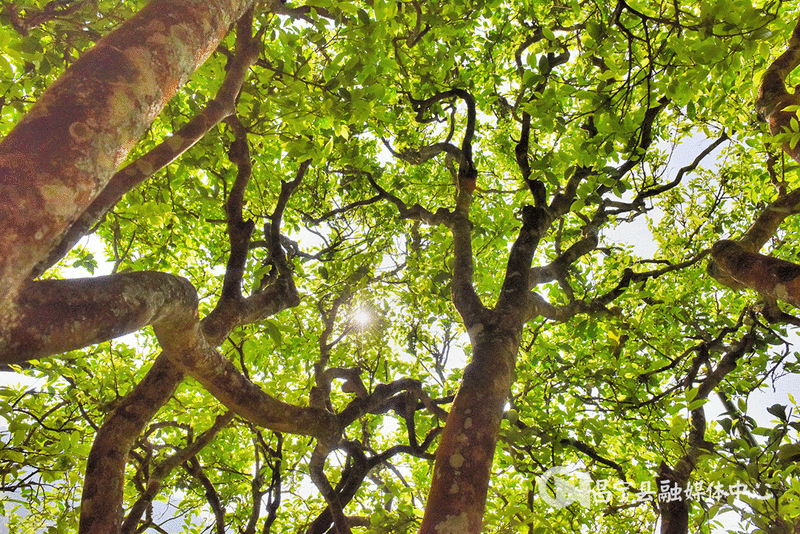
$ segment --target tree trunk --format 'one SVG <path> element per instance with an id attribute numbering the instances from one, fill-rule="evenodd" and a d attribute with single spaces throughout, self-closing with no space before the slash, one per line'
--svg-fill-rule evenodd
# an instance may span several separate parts
<path id="1" fill-rule="evenodd" d="M 216 47 L 231 25 L 252 4 L 252 0 L 154 0 L 135 16 L 80 57 L 40 98 L 23 119 L 0 143 L 0 232 L 3 236 L 0 249 L 0 323 L 13 319 L 10 304 L 36 264 L 43 259 L 75 220 L 80 216 L 104 187 L 111 176 L 169 99 Z"/>
<path id="2" fill-rule="evenodd" d="M 507 332 L 500 332 L 493 335 L 477 335 L 478 341 L 473 344 L 473 362 L 467 366 L 463 379 L 447 420 L 441 442 L 437 451 L 431 486 L 420 534 L 479 534 L 481 530 L 494 452 L 506 401 L 511 387 L 519 337 Z"/>
<path id="3" fill-rule="evenodd" d="M 685 477 L 670 468 L 662 461 L 658 469 L 658 474 L 656 478 L 656 486 L 658 493 L 661 523 L 660 534 L 688 534 L 689 504 L 684 495 L 687 481 Z"/>

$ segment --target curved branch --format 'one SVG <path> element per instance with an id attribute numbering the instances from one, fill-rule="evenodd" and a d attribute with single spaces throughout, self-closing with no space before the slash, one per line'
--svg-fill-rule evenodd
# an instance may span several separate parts
<path id="1" fill-rule="evenodd" d="M 174 321 L 181 324 L 192 322 L 191 311 L 196 308 L 197 298 L 193 287 L 186 279 L 160 272 L 145 271 L 122 273 L 101 277 L 65 280 L 48 280 L 29 283 L 19 296 L 18 303 L 19 322 L 10 326 L 7 337 L 0 344 L 0 361 L 13 363 L 68 352 L 136 331 L 148 325 L 159 325 Z"/>
<path id="2" fill-rule="evenodd" d="M 587 229 L 584 236 L 578 241 L 573 244 L 549 264 L 544 266 L 539 266 L 531 268 L 529 283 L 530 290 L 536 285 L 549 282 L 566 276 L 567 269 L 570 265 L 583 256 L 595 250 L 599 242 L 599 236 L 596 229 Z"/>
<path id="3" fill-rule="evenodd" d="M 618 474 L 621 480 L 627 482 L 627 478 L 621 465 L 598 454 L 596 449 L 581 441 L 569 438 L 565 438 L 560 440 L 561 445 L 568 445 L 585 454 L 589 457 L 601 464 L 605 465 L 614 469 Z"/>
<path id="4" fill-rule="evenodd" d="M 453 156 L 460 162 L 462 155 L 461 150 L 457 147 L 448 142 L 441 142 L 426 146 L 421 147 L 417 149 L 408 149 L 401 152 L 396 152 L 386 140 L 382 139 L 384 145 L 394 157 L 413 165 L 418 165 L 426 162 L 444 152 Z"/>
<path id="5" fill-rule="evenodd" d="M 395 445 L 383 452 L 367 458 L 358 443 L 345 441 L 341 444 L 348 452 L 350 460 L 342 473 L 340 480 L 335 489 L 340 502 L 343 506 L 350 502 L 368 474 L 378 466 L 389 461 L 393 456 L 403 453 L 422 458 L 431 459 L 431 455 L 424 452 L 432 445 L 433 441 L 442 431 L 442 427 L 438 427 L 431 430 L 422 444 L 417 447 L 406 445 Z M 324 534 L 328 532 L 333 520 L 330 507 L 326 507 L 307 529 L 306 534 Z"/>
<path id="6" fill-rule="evenodd" d="M 88 458 L 81 499 L 79 534 L 112 534 L 119 532 L 122 513 L 125 468 L 128 454 L 136 439 L 158 410 L 169 400 L 184 377 L 183 373 L 173 366 L 162 352 L 146 375 L 120 403 L 98 431 Z"/>
<path id="7" fill-rule="evenodd" d="M 330 452 L 330 447 L 318 442 L 312 454 L 309 464 L 309 470 L 311 479 L 322 495 L 326 502 L 333 519 L 334 526 L 336 534 L 352 534 L 343 511 L 343 507 L 338 494 L 331 485 L 327 477 L 324 472 L 324 466 L 325 460 Z"/>
<path id="8" fill-rule="evenodd" d="M 83 491 L 80 533 L 108 534 L 119 531 L 125 465 L 128 453 L 135 439 L 155 414 L 170 398 L 184 377 L 184 373 L 174 365 L 166 354 L 161 353 L 145 377 L 120 403 L 98 432 L 88 459 Z M 264 291 L 247 299 L 240 309 L 229 301 L 221 301 L 212 313 L 201 324 L 209 345 L 217 345 L 222 342 L 233 328 L 272 314 L 297 304 L 299 299 L 293 285 L 289 287 L 279 282 Z M 225 363 L 221 365 L 230 373 L 237 373 L 228 362 L 216 353 L 218 366 L 221 358 Z M 210 380 L 219 380 L 212 373 Z M 234 393 L 239 385 L 233 384 Z M 255 387 L 248 381 L 251 389 Z"/>
<path id="9" fill-rule="evenodd" d="M 419 204 L 416 204 L 410 208 L 400 199 L 380 186 L 373 177 L 371 173 L 364 173 L 371 185 L 378 193 L 381 197 L 386 199 L 393 203 L 398 209 L 400 217 L 404 219 L 418 220 L 425 223 L 433 226 L 441 224 L 450 224 L 452 217 L 451 213 L 447 209 L 441 208 L 433 213 L 423 207 Z"/>
<path id="10" fill-rule="evenodd" d="M 443 100 L 455 97 L 461 98 L 467 104 L 467 121 L 461 147 L 458 175 L 460 189 L 465 189 L 472 194 L 476 186 L 477 172 L 473 160 L 472 145 L 476 124 L 476 102 L 471 93 L 462 89 L 453 89 L 439 93 L 423 100 L 417 100 L 410 97 L 413 109 L 417 112 L 417 120 L 424 121 L 424 114 L 435 104 Z"/>
<path id="11" fill-rule="evenodd" d="M 166 459 L 155 468 L 147 480 L 145 493 L 140 496 L 130 509 L 121 527 L 121 534 L 136 534 L 138 523 L 146 509 L 160 490 L 163 481 L 173 469 L 183 463 L 188 461 L 215 439 L 217 435 L 233 418 L 233 412 L 227 412 L 216 418 L 212 426 L 185 447 Z"/>
<path id="12" fill-rule="evenodd" d="M 496 309 L 500 313 L 513 313 L 520 325 L 526 320 L 525 311 L 527 304 L 527 293 L 530 287 L 531 271 L 531 262 L 538 243 L 552 221 L 546 209 L 529 206 L 524 206 L 522 215 L 523 219 L 523 224 L 509 254 L 506 271 Z"/>
<path id="13" fill-rule="evenodd" d="M 235 139 L 229 149 L 229 159 L 237 165 L 237 175 L 225 205 L 228 238 L 231 246 L 231 251 L 226 267 L 221 294 L 221 301 L 241 302 L 242 298 L 242 283 L 254 224 L 251 220 L 245 221 L 243 217 L 244 195 L 252 174 L 252 167 L 246 131 L 234 114 L 228 121 L 234 131 Z"/>
<path id="14" fill-rule="evenodd" d="M 312 217 L 306 213 L 302 213 L 311 225 L 317 225 L 340 214 L 348 212 L 358 207 L 370 205 L 384 198 L 382 195 L 376 195 L 367 199 L 352 202 L 343 207 L 334 209 L 318 217 Z"/>
<path id="15" fill-rule="evenodd" d="M 28 7 L 25 8 L 26 14 L 24 18 L 19 16 L 19 12 L 20 8 L 13 3 L 4 4 L 4 9 L 7 13 L 12 26 L 21 36 L 27 36 L 30 30 L 37 28 L 53 20 L 64 19 L 82 8 L 88 2 L 86 0 L 71 1 L 73 0 L 62 1 L 50 0 L 42 9 L 38 10 Z"/>
<path id="16" fill-rule="evenodd" d="M 281 236 L 280 231 L 283 215 L 287 205 L 291 197 L 301 183 L 311 164 L 311 159 L 301 162 L 295 177 L 291 182 L 281 181 L 281 189 L 273 213 L 270 217 L 270 225 L 268 238 L 270 251 L 270 256 L 276 267 L 278 273 L 283 276 L 291 278 L 292 268 L 286 257 L 286 253 L 281 245 Z"/>
<path id="17" fill-rule="evenodd" d="M 641 161 L 645 152 L 653 142 L 652 131 L 653 124 L 658 115 L 667 105 L 670 101 L 665 97 L 659 98 L 658 105 L 657 105 L 646 110 L 642 123 L 639 129 L 640 135 L 638 145 L 632 151 L 633 156 L 619 167 L 615 173 L 617 177 L 622 177 Z"/>
<path id="18" fill-rule="evenodd" d="M 783 132 L 785 128 L 789 128 L 792 119 L 796 117 L 796 113 L 784 111 L 787 106 L 797 105 L 800 101 L 796 93 L 788 93 L 785 84 L 786 77 L 800 64 L 800 18 L 797 23 L 790 37 L 787 50 L 778 57 L 768 68 L 762 79 L 759 89 L 759 95 L 755 105 L 759 119 L 769 122 L 770 132 L 774 135 Z M 785 143 L 782 148 L 790 157 L 800 162 L 800 148 L 791 148 L 790 143 Z"/>
<path id="19" fill-rule="evenodd" d="M 617 286 L 613 289 L 592 299 L 582 300 L 574 300 L 563 306 L 556 306 L 550 303 L 537 293 L 532 292 L 528 293 L 528 307 L 526 321 L 540 316 L 558 322 L 564 322 L 579 314 L 608 313 L 606 307 L 624 293 L 631 283 L 637 283 L 648 279 L 655 278 L 667 273 L 685 268 L 695 264 L 707 256 L 710 251 L 706 250 L 687 260 L 656 270 L 638 273 L 626 268 Z"/>
<path id="20" fill-rule="evenodd" d="M 799 189 L 779 198 L 764 208 L 756 220 L 738 242 L 745 249 L 751 252 L 758 252 L 768 240 L 772 238 L 782 222 L 789 216 L 800 213 L 800 189 Z"/>
<path id="21" fill-rule="evenodd" d="M 723 133 L 710 145 L 703 150 L 690 164 L 683 167 L 679 170 L 674 180 L 668 183 L 648 189 L 639 193 L 631 204 L 634 206 L 641 204 L 647 198 L 659 195 L 675 187 L 680 184 L 685 174 L 689 173 L 695 170 L 706 157 L 721 144 L 729 139 L 728 133 Z"/>

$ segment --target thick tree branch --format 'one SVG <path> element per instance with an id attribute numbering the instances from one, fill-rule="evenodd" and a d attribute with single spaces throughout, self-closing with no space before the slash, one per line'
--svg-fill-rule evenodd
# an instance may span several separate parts
<path id="1" fill-rule="evenodd" d="M 146 375 L 126 397 L 121 400 L 115 410 L 104 423 L 96 435 L 88 458 L 81 499 L 80 534 L 114 534 L 120 530 L 121 523 L 125 467 L 129 451 L 146 425 L 160 408 L 169 400 L 184 377 L 183 373 L 170 363 L 165 354 L 160 354 Z"/>
<path id="2" fill-rule="evenodd" d="M 717 266 L 735 281 L 765 296 L 775 299 L 782 300 L 796 307 L 800 307 L 800 265 L 776 258 L 766 256 L 748 251 L 735 241 L 727 240 L 721 240 L 714 244 L 711 254 Z"/>
<path id="3" fill-rule="evenodd" d="M 65 254 L 128 192 L 175 160 L 200 140 L 212 127 L 235 112 L 235 101 L 246 78 L 249 68 L 257 59 L 261 48 L 260 37 L 252 38 L 247 27 L 248 16 L 240 18 L 237 36 L 237 51 L 229 67 L 224 80 L 216 95 L 201 112 L 175 133 L 144 155 L 114 174 L 100 193 L 72 225 L 56 246 L 50 251 L 47 257 L 34 268 L 31 277 L 37 277 L 54 264 Z"/>
<path id="4" fill-rule="evenodd" d="M 752 332 L 748 332 L 729 350 L 725 353 L 713 371 L 711 372 L 703 379 L 698 387 L 698 392 L 694 399 L 706 399 L 714 389 L 721 383 L 723 379 L 735 369 L 739 360 L 748 353 L 752 351 L 756 338 Z"/>
<path id="5" fill-rule="evenodd" d="M 669 467 L 663 460 L 657 469 L 656 484 L 657 488 L 663 488 L 668 495 L 671 489 L 678 494 L 678 499 L 666 500 L 658 502 L 661 519 L 660 534 L 688 534 L 689 510 L 689 502 L 685 499 L 684 494 L 688 480 Z"/>
<path id="6" fill-rule="evenodd" d="M 520 325 L 524 320 L 524 312 L 527 302 L 527 294 L 530 286 L 531 272 L 531 262 L 538 243 L 549 226 L 551 221 L 547 209 L 524 205 L 522 214 L 523 224 L 518 236 L 510 251 L 505 275 L 500 295 L 497 302 L 496 310 L 500 313 L 509 313 L 519 317 Z"/>
<path id="7" fill-rule="evenodd" d="M 459 190 L 458 206 L 449 226 L 453 236 L 453 272 L 451 289 L 453 302 L 463 321 L 466 328 L 469 333 L 473 327 L 482 323 L 487 311 L 476 292 L 473 284 L 474 264 L 471 235 L 472 224 L 468 217 L 472 193 L 463 188 Z"/>
<path id="8" fill-rule="evenodd" d="M 592 175 L 594 171 L 588 167 L 578 167 L 573 173 L 569 179 L 563 191 L 556 194 L 550 204 L 549 209 L 552 219 L 555 220 L 569 212 L 575 199 L 578 187 L 583 180 Z"/>
<path id="9" fill-rule="evenodd" d="M 98 432 L 88 459 L 82 499 L 81 522 L 79 532 L 83 534 L 108 534 L 119 531 L 125 466 L 128 453 L 136 438 L 155 414 L 170 398 L 184 377 L 184 373 L 171 363 L 166 354 L 161 353 L 145 377 L 120 403 Z M 203 321 L 203 329 L 209 344 L 219 345 L 234 328 L 296 305 L 299 299 L 293 285 L 289 288 L 280 281 L 276 284 L 246 300 L 243 311 L 212 313 Z M 215 309 L 232 307 L 231 301 L 221 301 Z"/>
<path id="10" fill-rule="evenodd" d="M 112 534 L 119 531 L 125 466 L 128 453 L 135 439 L 155 414 L 170 398 L 185 374 L 173 365 L 163 352 L 155 361 L 145 377 L 120 403 L 98 432 L 89 456 L 84 484 L 80 530 L 81 534 Z M 243 184 L 249 179 L 250 165 L 245 146 L 240 146 L 230 154 L 237 161 L 240 170 L 226 206 L 231 253 L 228 259 L 224 284 L 228 289 L 224 290 L 215 308 L 202 322 L 203 334 L 210 346 L 219 346 L 234 328 L 255 322 L 289 307 L 297 305 L 299 298 L 291 276 L 279 276 L 273 284 L 246 298 L 241 299 L 241 279 L 247 258 L 249 231 L 242 223 L 241 207 Z"/>
<path id="11" fill-rule="evenodd" d="M 759 118 L 769 123 L 770 132 L 774 135 L 778 134 L 789 128 L 791 120 L 796 117 L 796 113 L 784 111 L 787 106 L 797 105 L 800 101 L 796 93 L 788 93 L 785 83 L 786 78 L 800 63 L 800 18 L 797 23 L 790 37 L 787 50 L 778 57 L 769 67 L 763 77 L 759 89 L 759 96 L 755 105 Z M 798 144 L 793 150 L 787 141 L 782 147 L 785 153 L 797 161 L 800 156 L 800 149 Z"/>
<path id="12" fill-rule="evenodd" d="M 70 280 L 48 280 L 29 283 L 19 296 L 18 311 L 21 321 L 12 327 L 0 346 L 0 362 L 18 362 L 67 352 L 133 332 L 151 324 L 156 328 L 173 320 L 183 325 L 191 320 L 191 311 L 197 304 L 195 290 L 186 279 L 164 273 L 143 271 L 122 273 L 116 275 Z"/>
<path id="13" fill-rule="evenodd" d="M 515 158 L 524 182 L 528 183 L 531 172 L 528 154 L 529 149 L 531 116 L 526 112 L 523 111 L 520 134 L 520 140 L 515 146 Z"/>
<path id="14" fill-rule="evenodd" d="M 226 227 L 231 250 L 227 264 L 220 298 L 220 302 L 230 302 L 232 307 L 236 304 L 240 304 L 243 298 L 242 291 L 242 282 L 250 247 L 250 241 L 254 227 L 253 220 L 245 221 L 243 212 L 245 191 L 252 175 L 252 167 L 246 131 L 235 115 L 227 120 L 234 132 L 235 139 L 229 148 L 229 160 L 237 166 L 237 174 L 225 205 L 226 221 Z M 224 309 L 217 305 L 216 309 Z"/>
<path id="15" fill-rule="evenodd" d="M 4 324 L 13 318 L 13 307 L 8 306 L 35 266 L 46 257 L 79 215 L 85 211 L 108 182 L 112 174 L 166 103 L 194 70 L 207 58 L 234 22 L 251 6 L 252 0 L 188 0 L 179 5 L 171 1 L 154 0 L 135 16 L 80 57 L 37 102 L 26 116 L 0 143 L 0 211 L 3 215 L 0 230 L 4 238 L 0 244 L 0 279 L 4 280 L 0 293 L 0 319 Z"/>
<path id="16" fill-rule="evenodd" d="M 768 240 L 772 238 L 782 223 L 787 217 L 800 213 L 800 188 L 777 199 L 761 211 L 760 214 L 752 225 L 738 242 L 746 250 L 750 252 L 758 252 Z"/>
<path id="17" fill-rule="evenodd" d="M 290 199 L 301 183 L 311 164 L 311 159 L 301 162 L 294 178 L 291 182 L 281 181 L 281 190 L 278 197 L 275 208 L 270 218 L 270 234 L 268 237 L 270 244 L 271 259 L 275 262 L 278 273 L 284 276 L 291 276 L 291 267 L 287 260 L 285 252 L 281 244 L 281 236 L 280 231 L 283 215 Z"/>
<path id="18" fill-rule="evenodd" d="M 227 412 L 216 418 L 213 425 L 185 447 L 166 459 L 157 466 L 150 475 L 147 481 L 145 493 L 140 496 L 130 509 L 121 527 L 122 534 L 135 534 L 140 520 L 146 509 L 151 503 L 160 490 L 163 480 L 176 467 L 183 463 L 187 462 L 201 450 L 215 439 L 220 430 L 227 426 L 233 418 L 233 412 Z"/>
<path id="19" fill-rule="evenodd" d="M 324 467 L 325 461 L 331 450 L 331 446 L 318 442 L 309 461 L 309 470 L 312 481 L 318 489 L 327 503 L 328 509 L 332 516 L 336 534 L 352 534 L 343 511 L 343 506 L 339 498 L 339 494 L 333 488 L 324 472 Z"/>

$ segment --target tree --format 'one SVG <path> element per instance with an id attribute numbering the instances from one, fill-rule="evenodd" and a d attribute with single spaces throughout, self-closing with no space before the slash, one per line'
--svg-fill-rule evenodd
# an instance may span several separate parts
<path id="1" fill-rule="evenodd" d="M 646 531 L 659 522 L 662 533 L 711 532 L 721 512 L 736 511 L 740 531 L 796 532 L 800 525 L 800 487 L 796 477 L 800 425 L 792 397 L 763 409 L 751 400 L 757 391 L 798 370 L 788 334 L 800 321 L 787 310 L 798 303 L 794 246 L 798 167 L 792 162 L 797 144 L 796 98 L 784 88 L 797 62 L 796 5 L 725 0 L 687 3 L 407 2 L 311 2 L 302 5 L 240 1 L 125 3 L 54 0 L 48 3 L 4 3 L 0 143 L 2 202 L 0 358 L 8 370 L 37 378 L 34 387 L 5 386 L 1 394 L 0 486 L 28 515 L 8 517 L 15 531 L 139 532 L 144 531 L 461 532 Z M 564 494 L 556 482 L 564 467 L 589 473 L 592 495 Z M 98 269 L 102 262 L 108 275 L 65 279 L 68 266 Z M 648 227 L 654 242 L 634 246 L 624 233 Z M 755 97 L 770 134 L 752 112 Z M 113 341 L 135 331 L 136 342 Z"/>

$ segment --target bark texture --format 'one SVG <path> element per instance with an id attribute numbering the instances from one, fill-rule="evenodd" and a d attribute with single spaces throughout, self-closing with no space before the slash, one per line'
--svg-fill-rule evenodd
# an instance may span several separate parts
<path id="1" fill-rule="evenodd" d="M 682 476 L 671 469 L 663 462 L 659 465 L 656 481 L 656 488 L 675 488 L 679 494 L 677 499 L 659 502 L 659 507 L 661 518 L 661 523 L 660 534 L 688 534 L 689 505 L 683 494 L 686 487 L 686 477 Z"/>
<path id="2" fill-rule="evenodd" d="M 763 296 L 784 301 L 796 307 L 800 307 L 800 265 L 783 260 L 747 251 L 744 247 L 732 240 L 723 240 L 716 243 L 712 249 L 712 257 L 719 268 L 736 281 L 745 286 L 758 292 Z"/>
<path id="3" fill-rule="evenodd" d="M 468 188 L 461 188 L 451 225 L 454 241 L 453 300 L 467 329 L 473 349 L 473 358 L 466 370 L 448 417 L 436 457 L 430 491 L 420 532 L 424 534 L 477 534 L 481 532 L 493 460 L 505 404 L 513 382 L 516 359 L 523 327 L 529 316 L 529 284 L 532 257 L 541 236 L 551 222 L 546 209 L 526 206 L 523 211 L 523 225 L 510 253 L 503 285 L 495 309 L 484 308 L 472 285 L 473 264 L 469 222 L 467 216 L 472 194 Z"/>
<path id="4" fill-rule="evenodd" d="M 787 50 L 772 63 L 763 77 L 759 90 L 759 95 L 756 105 L 758 116 L 769 123 L 770 132 L 774 135 L 790 130 L 790 124 L 792 119 L 797 117 L 795 111 L 784 111 L 787 106 L 800 104 L 800 98 L 796 93 L 788 93 L 785 82 L 786 78 L 800 63 L 800 19 L 789 40 Z M 800 143 L 793 148 L 786 142 L 782 147 L 785 153 L 800 162 Z"/>
<path id="5" fill-rule="evenodd" d="M 104 188 L 110 177 L 169 99 L 216 47 L 233 22 L 245 12 L 253 0 L 154 0 L 139 13 L 84 54 L 48 89 L 17 126 L 0 142 L 0 232 L 5 237 L 0 244 L 0 307 L 3 323 L 12 317 L 9 305 L 37 263 L 44 259 L 68 229 Z"/>
<path id="6" fill-rule="evenodd" d="M 478 340 L 473 346 L 473 362 L 466 368 L 463 379 L 447 420 L 441 442 L 438 449 L 421 533 L 432 534 L 480 533 L 481 529 L 493 459 L 504 408 L 513 380 L 513 373 L 519 338 L 514 334 L 490 328 L 477 336 Z"/>
<path id="7" fill-rule="evenodd" d="M 81 511 L 79 527 L 79 534 L 115 534 L 120 532 L 123 516 L 122 506 L 125 480 L 125 470 L 129 452 L 147 424 L 161 407 L 169 400 L 184 377 L 183 373 L 170 363 L 165 355 L 161 353 L 145 377 L 123 400 L 98 431 L 88 458 L 81 499 Z"/>

